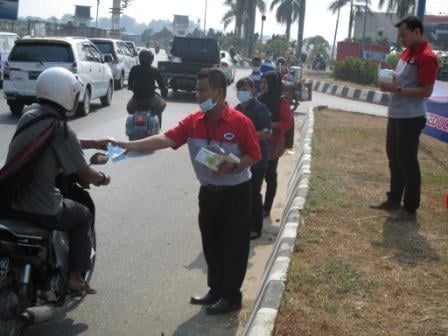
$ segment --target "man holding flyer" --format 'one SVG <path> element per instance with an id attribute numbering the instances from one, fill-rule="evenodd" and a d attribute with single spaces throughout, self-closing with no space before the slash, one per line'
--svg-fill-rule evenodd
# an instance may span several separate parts
<path id="1" fill-rule="evenodd" d="M 262 158 L 256 132 L 250 119 L 227 105 L 225 101 L 227 84 L 223 73 L 218 69 L 204 69 L 198 74 L 196 87 L 197 97 L 201 110 L 190 115 L 179 122 L 178 126 L 162 134 L 155 135 L 138 141 L 113 143 L 129 151 L 138 151 L 155 150 L 170 147 L 176 149 L 187 143 L 195 172 L 201 185 L 199 193 L 199 225 L 202 238 L 203 250 L 208 268 L 208 293 L 201 297 L 191 297 L 191 304 L 207 305 L 206 312 L 211 315 L 231 312 L 241 308 L 242 294 L 240 290 L 246 273 L 249 251 L 251 189 L 250 184 L 251 173 L 249 167 Z"/>

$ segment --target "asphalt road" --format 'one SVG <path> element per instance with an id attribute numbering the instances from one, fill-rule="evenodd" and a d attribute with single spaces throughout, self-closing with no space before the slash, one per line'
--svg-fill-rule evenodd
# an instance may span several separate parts
<path id="1" fill-rule="evenodd" d="M 76 310 L 65 312 L 60 312 L 53 321 L 33 326 L 27 330 L 25 336 L 124 335 L 175 335 L 179 336 L 198 335 L 218 335 L 229 336 L 238 334 L 239 318 L 235 315 L 211 317 L 206 315 L 203 308 L 188 304 L 191 294 L 200 294 L 206 291 L 206 268 L 201 249 L 200 237 L 197 225 L 197 193 L 199 185 L 192 170 L 186 146 L 176 151 L 169 149 L 143 155 L 132 155 L 123 161 L 108 164 L 98 168 L 112 176 L 112 182 L 108 187 L 93 188 L 91 192 L 97 207 L 96 223 L 98 244 L 98 256 L 92 284 L 98 291 L 97 295 L 87 297 Z M 114 93 L 112 105 L 107 108 L 100 107 L 99 101 L 88 116 L 70 120 L 69 124 L 78 134 L 79 138 L 96 138 L 110 136 L 120 139 L 125 139 L 126 104 L 131 94 L 124 89 Z M 164 113 L 163 128 L 167 129 L 176 125 L 178 121 L 198 108 L 193 95 L 179 94 L 169 98 L 168 105 Z M 9 141 L 14 131 L 17 119 L 10 114 L 4 100 L 0 98 L 0 164 L 4 161 Z M 373 112 L 385 109 L 380 106 L 354 102 L 314 92 L 312 105 L 327 105 L 331 107 L 346 107 L 350 105 Z M 262 272 L 268 253 L 251 253 L 247 282 L 253 287 L 258 287 L 258 280 L 251 268 L 258 267 Z M 228 103 L 233 106 L 236 102 L 235 89 L 233 84 L 228 91 Z M 300 105 L 298 114 L 304 113 L 310 103 Z M 238 77 L 248 74 L 247 70 L 239 69 Z M 271 243 L 266 240 L 267 250 Z M 87 155 L 94 153 L 88 150 Z"/>

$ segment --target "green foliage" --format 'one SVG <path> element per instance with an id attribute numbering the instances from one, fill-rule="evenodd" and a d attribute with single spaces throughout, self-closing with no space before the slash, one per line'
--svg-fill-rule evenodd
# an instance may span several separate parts
<path id="1" fill-rule="evenodd" d="M 226 34 L 228 35 L 222 36 L 218 39 L 220 47 L 223 50 L 229 50 L 231 46 L 232 48 L 233 46 L 236 51 L 241 51 L 243 47 L 244 43 L 244 41 L 236 36 L 237 35 L 230 34 Z"/>
<path id="2" fill-rule="evenodd" d="M 390 69 L 395 69 L 396 65 L 397 65 L 400 58 L 400 53 L 396 52 L 389 54 L 386 59 L 386 63 Z"/>
<path id="3" fill-rule="evenodd" d="M 152 33 L 153 33 L 152 29 L 148 29 L 144 30 L 141 36 L 141 40 L 144 42 L 150 42 L 152 39 Z"/>
<path id="4" fill-rule="evenodd" d="M 336 79 L 343 80 L 360 84 L 369 84 L 376 85 L 378 82 L 378 67 L 376 63 L 369 61 L 364 61 L 359 58 L 355 57 L 349 57 L 342 61 L 336 62 L 335 66 L 333 70 L 333 77 Z"/>
<path id="5" fill-rule="evenodd" d="M 315 35 L 317 36 L 310 37 L 303 40 L 303 44 L 306 48 L 307 51 L 309 51 L 309 59 L 313 60 L 316 55 L 320 53 L 326 58 L 324 59 L 329 59 L 328 51 L 329 49 L 329 42 L 323 37 L 319 35 Z"/>
<path id="6" fill-rule="evenodd" d="M 174 34 L 170 31 L 165 27 L 164 26 L 163 30 L 152 35 L 152 38 L 155 40 L 169 40 L 173 38 Z"/>
<path id="7" fill-rule="evenodd" d="M 267 51 L 269 50 L 273 52 L 273 55 L 274 59 L 281 56 L 284 56 L 286 51 L 287 50 L 289 46 L 288 42 L 284 39 L 277 37 L 273 39 L 268 41 L 264 47 L 264 50 Z"/>

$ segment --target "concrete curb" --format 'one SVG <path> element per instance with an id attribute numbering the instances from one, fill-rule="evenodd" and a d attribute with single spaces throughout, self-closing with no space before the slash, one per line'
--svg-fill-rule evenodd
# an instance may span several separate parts
<path id="1" fill-rule="evenodd" d="M 323 81 L 313 81 L 313 91 L 316 91 L 331 95 L 339 96 L 339 97 L 351 99 L 359 101 L 363 101 L 384 106 L 388 106 L 390 99 L 390 94 L 379 91 L 375 91 L 364 89 L 356 89 L 351 87 L 328 83 Z"/>
<path id="2" fill-rule="evenodd" d="M 301 136 L 299 146 L 297 153 L 297 162 L 288 183 L 286 205 L 284 208 L 279 232 L 276 239 L 272 253 L 265 270 L 253 309 L 243 332 L 243 336 L 267 336 L 272 335 L 280 304 L 281 299 L 283 295 L 291 253 L 293 252 L 300 220 L 300 212 L 303 208 L 308 191 L 308 184 L 311 171 L 310 167 L 311 163 L 311 144 L 313 132 L 314 120 L 314 114 L 312 106 L 308 112 L 304 120 L 301 130 Z"/>

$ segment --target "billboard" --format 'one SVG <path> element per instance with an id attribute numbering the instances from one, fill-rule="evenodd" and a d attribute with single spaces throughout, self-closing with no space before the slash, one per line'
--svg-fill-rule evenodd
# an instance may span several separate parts
<path id="1" fill-rule="evenodd" d="M 448 143 L 448 82 L 436 81 L 434 88 L 433 94 L 426 103 L 427 111 L 427 121 L 426 126 L 422 132 L 433 137 L 441 141 Z"/>
<path id="2" fill-rule="evenodd" d="M 15 20 L 17 20 L 18 12 L 18 8 L 19 0 L 0 0 L 0 19 Z"/>

